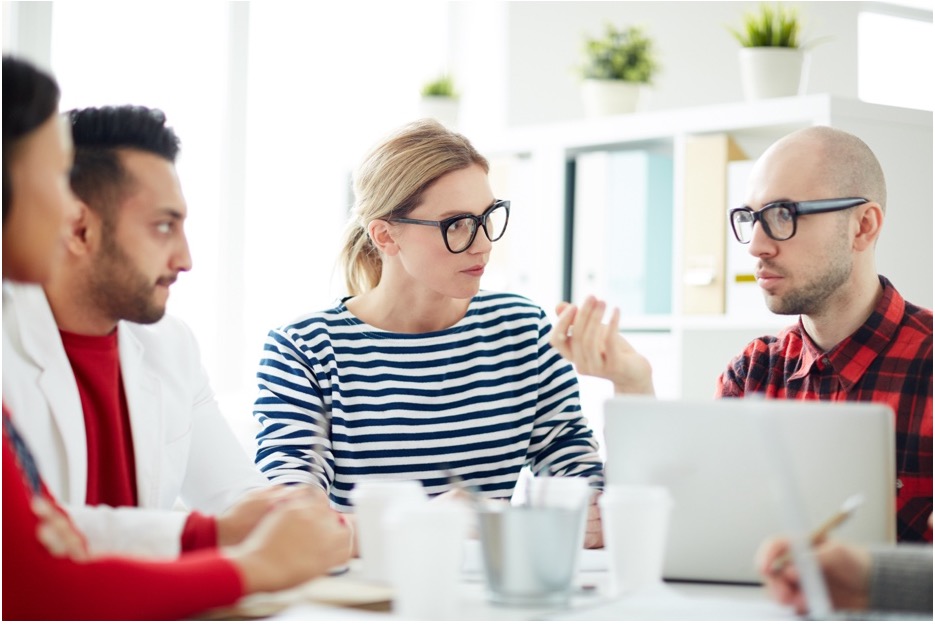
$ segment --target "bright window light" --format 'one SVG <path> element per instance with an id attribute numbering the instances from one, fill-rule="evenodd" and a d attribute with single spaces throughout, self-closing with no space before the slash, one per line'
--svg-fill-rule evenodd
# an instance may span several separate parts
<path id="1" fill-rule="evenodd" d="M 182 140 L 178 171 L 189 210 L 186 226 L 194 267 L 173 286 L 168 310 L 188 323 L 200 343 L 202 359 L 217 392 L 252 395 L 258 354 L 268 329 L 323 306 L 344 293 L 343 280 L 334 267 L 350 201 L 349 175 L 368 147 L 396 127 L 419 116 L 419 90 L 425 81 L 448 67 L 448 4 L 431 0 L 384 3 L 373 2 L 321 4 L 313 3 L 251 3 L 248 11 L 232 11 L 232 2 L 127 2 L 123 0 L 90 0 L 83 2 L 55 2 L 52 13 L 52 68 L 62 87 L 62 109 L 128 103 L 161 108 Z M 231 102 L 229 86 L 245 84 L 246 101 Z M 242 180 L 233 181 L 224 163 L 243 163 Z M 224 226 L 232 222 L 243 225 L 233 246 Z"/>
<path id="2" fill-rule="evenodd" d="M 177 167 L 189 212 L 185 227 L 193 256 L 193 271 L 182 276 L 173 287 L 167 310 L 186 321 L 197 337 L 209 372 L 222 358 L 218 351 L 223 349 L 215 331 L 219 308 L 217 284 L 223 261 L 218 257 L 218 223 L 221 212 L 220 201 L 225 71 L 227 42 L 227 11 L 225 3 L 160 3 L 99 0 L 92 2 L 55 2 L 52 13 L 52 68 L 62 87 L 62 110 L 92 106 L 133 104 L 162 109 L 182 141 Z"/>
<path id="3" fill-rule="evenodd" d="M 259 353 L 269 329 L 326 306 L 346 294 L 342 274 L 336 263 L 351 201 L 350 175 L 367 150 L 391 130 L 419 117 L 419 94 L 422 83 L 447 67 L 447 3 L 424 0 L 410 0 L 405 3 L 251 3 L 250 19 L 247 120 L 245 239 L 243 250 L 245 370 L 241 378 L 253 384 Z"/>
<path id="4" fill-rule="evenodd" d="M 858 17 L 858 95 L 861 100 L 881 104 L 932 111 L 935 100 L 933 94 L 935 82 L 930 76 L 930 62 L 935 52 L 935 33 L 932 22 L 904 18 L 869 12 L 861 12 Z"/>

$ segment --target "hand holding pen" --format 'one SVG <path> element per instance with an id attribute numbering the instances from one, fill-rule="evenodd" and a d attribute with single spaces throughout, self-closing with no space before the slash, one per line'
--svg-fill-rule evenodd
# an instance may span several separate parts
<path id="1" fill-rule="evenodd" d="M 810 546 L 816 547 L 825 541 L 832 530 L 838 527 L 846 521 L 863 502 L 863 495 L 858 493 L 848 497 L 842 505 L 840 509 L 827 519 L 810 534 Z M 791 555 L 790 551 L 786 551 L 772 562 L 770 566 L 773 573 L 777 573 L 783 569 L 791 560 Z"/>
<path id="2" fill-rule="evenodd" d="M 815 555 L 827 583 L 833 606 L 837 608 L 862 609 L 866 607 L 867 589 L 867 573 L 869 569 L 869 553 L 864 549 L 828 539 L 830 533 L 850 517 L 864 499 L 858 494 L 847 499 L 839 510 L 811 533 L 810 540 L 815 549 Z M 806 614 L 806 601 L 799 584 L 798 571 L 791 564 L 791 546 L 788 538 L 773 538 L 763 543 L 757 556 L 757 567 L 763 577 L 767 591 L 775 601 L 794 607 L 798 614 Z"/>
<path id="3" fill-rule="evenodd" d="M 835 609 L 864 610 L 868 608 L 869 588 L 870 553 L 864 547 L 828 539 L 815 549 L 815 556 L 829 592 L 832 605 Z M 759 566 L 768 593 L 776 602 L 794 607 L 797 613 L 801 615 L 807 612 L 806 598 L 800 586 L 798 572 L 795 567 L 787 566 L 777 571 L 773 570 L 772 563 L 783 554 L 787 554 L 791 548 L 788 539 L 779 538 L 768 541 L 761 550 Z"/>

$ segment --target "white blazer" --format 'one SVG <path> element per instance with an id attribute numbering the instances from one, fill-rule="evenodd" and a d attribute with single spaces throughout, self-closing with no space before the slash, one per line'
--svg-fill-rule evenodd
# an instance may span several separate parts
<path id="1" fill-rule="evenodd" d="M 184 322 L 168 316 L 151 326 L 120 321 L 117 331 L 121 373 L 129 411 L 135 457 L 139 508 L 86 507 L 87 451 L 83 412 L 77 385 L 47 299 L 39 286 L 4 284 L 2 393 L 4 402 L 36 460 L 41 475 L 49 490 L 68 508 L 79 528 L 87 535 L 92 550 L 166 556 L 178 554 L 180 534 L 188 513 L 173 508 L 179 499 L 187 507 L 210 515 L 222 512 L 247 490 L 269 484 L 248 457 L 220 412 L 201 362 L 196 340 Z"/>

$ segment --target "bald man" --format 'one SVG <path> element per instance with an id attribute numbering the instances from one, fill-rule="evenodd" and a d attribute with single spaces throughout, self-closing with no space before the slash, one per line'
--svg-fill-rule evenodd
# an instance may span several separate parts
<path id="1" fill-rule="evenodd" d="M 897 505 L 897 535 L 900 541 L 932 541 L 927 521 L 932 509 L 932 312 L 905 301 L 888 279 L 876 273 L 875 248 L 886 214 L 886 186 L 881 166 L 869 147 L 857 137 L 842 131 L 821 126 L 796 131 L 771 145 L 755 164 L 748 186 L 747 205 L 730 211 L 732 229 L 739 242 L 749 244 L 749 253 L 757 259 L 755 275 L 769 309 L 774 313 L 799 315 L 798 322 L 775 335 L 757 338 L 732 360 L 717 381 L 717 397 L 738 397 L 754 393 L 776 398 L 869 401 L 889 404 L 896 414 Z M 615 331 L 620 314 L 615 311 L 608 324 L 601 324 L 606 304 L 590 296 L 580 307 L 559 304 L 559 317 L 550 339 L 561 354 L 575 363 L 581 373 L 611 379 L 618 393 L 653 393 L 649 363 Z"/>

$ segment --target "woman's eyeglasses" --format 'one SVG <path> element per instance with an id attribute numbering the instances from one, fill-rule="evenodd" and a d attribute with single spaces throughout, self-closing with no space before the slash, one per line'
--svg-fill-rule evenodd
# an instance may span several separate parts
<path id="1" fill-rule="evenodd" d="M 459 215 L 438 221 L 413 219 L 409 218 L 391 218 L 386 221 L 398 223 L 434 226 L 440 229 L 443 239 L 448 250 L 453 253 L 460 253 L 465 251 L 473 244 L 479 227 L 483 228 L 486 236 L 492 242 L 499 240 L 505 232 L 509 220 L 510 200 L 495 200 L 495 202 L 479 216 L 470 214 Z"/>

